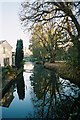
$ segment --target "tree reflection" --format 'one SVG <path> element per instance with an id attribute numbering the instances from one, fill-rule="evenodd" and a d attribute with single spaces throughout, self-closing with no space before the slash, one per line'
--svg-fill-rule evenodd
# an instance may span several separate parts
<path id="1" fill-rule="evenodd" d="M 21 72 L 17 77 L 17 92 L 20 100 L 21 98 L 23 100 L 25 97 L 25 87 L 23 75 L 23 72 Z"/>
<path id="2" fill-rule="evenodd" d="M 78 94 L 80 91 L 80 89 L 75 86 L 76 85 L 69 83 L 71 82 L 60 80 L 60 79 L 56 73 L 55 70 L 51 71 L 48 70 L 43 68 L 42 66 L 34 66 L 34 71 L 31 77 L 30 78 L 31 82 L 33 86 L 34 94 L 35 92 L 34 96 L 32 96 L 33 103 L 36 109 L 35 112 L 35 117 L 38 118 L 43 118 L 50 119 L 48 118 L 60 120 L 65 119 L 63 120 L 73 119 L 78 120 L 80 116 L 80 108 L 79 110 L 80 103 L 80 99 L 78 95 Z M 77 119 L 74 118 L 76 117 Z"/>

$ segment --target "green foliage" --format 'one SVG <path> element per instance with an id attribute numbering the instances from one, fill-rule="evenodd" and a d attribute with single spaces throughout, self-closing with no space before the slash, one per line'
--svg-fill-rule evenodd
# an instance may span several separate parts
<path id="1" fill-rule="evenodd" d="M 33 54 L 34 62 L 35 60 L 40 61 L 44 60 L 44 59 L 47 54 L 46 48 L 45 48 L 43 44 L 45 43 L 45 41 L 43 42 L 42 38 L 41 40 L 42 35 L 41 30 L 42 30 L 41 26 L 39 26 L 37 25 L 34 29 L 32 37 L 30 46 L 29 47 Z M 39 29 L 39 30 L 38 31 L 38 29 Z"/>
<path id="2" fill-rule="evenodd" d="M 23 51 L 23 41 L 21 39 L 17 41 L 16 49 L 15 62 L 16 68 L 18 69 L 23 66 L 23 56 L 24 58 Z"/>
<path id="3" fill-rule="evenodd" d="M 10 66 L 4 66 L 6 67 L 2 67 L 2 79 L 5 79 L 6 77 L 9 73 L 13 73 L 14 71 L 14 69 Z"/>
<path id="4" fill-rule="evenodd" d="M 38 61 L 44 61 L 55 62 L 55 59 L 57 47 L 57 41 L 59 38 L 57 34 L 55 34 L 56 30 L 54 30 L 54 25 L 52 24 L 48 24 L 50 25 L 46 24 L 45 26 L 42 26 L 42 24 L 38 24 L 34 27 L 32 35 L 31 43 L 29 47 L 30 49 L 33 53 L 33 56 L 35 59 L 36 57 Z"/>
<path id="5" fill-rule="evenodd" d="M 63 53 L 61 57 L 61 59 L 65 57 L 66 60 L 70 61 L 72 65 L 76 65 L 80 70 L 80 25 L 79 20 L 80 6 L 80 2 L 65 2 L 65 0 L 64 0 L 60 2 L 55 2 L 57 0 L 54 0 L 54 2 L 51 1 L 49 2 L 48 0 L 47 2 L 44 0 L 42 3 L 42 0 L 37 1 L 35 0 L 35 2 L 29 2 L 29 1 L 22 4 L 21 5 L 23 9 L 23 11 L 21 11 L 20 18 L 20 19 L 25 27 L 27 27 L 26 25 L 31 28 L 31 27 L 34 28 L 33 26 L 36 26 L 39 22 L 39 24 L 42 23 L 42 25 L 38 27 L 40 28 L 34 33 L 38 33 L 38 35 L 41 35 L 41 36 L 41 40 L 45 43 L 46 49 L 49 54 L 51 61 L 55 61 L 56 54 L 57 54 L 57 59 L 61 56 L 55 52 L 53 48 L 56 48 L 54 43 L 58 42 L 55 40 L 58 40 L 60 47 L 61 45 L 61 43 L 66 50 L 67 44 L 69 47 L 67 48 L 71 47 L 70 44 L 71 43 L 73 44 L 75 48 L 69 51 L 65 54 Z M 41 28 L 45 28 L 43 30 L 43 34 L 42 36 L 41 33 Z M 48 42 L 44 42 L 44 41 L 46 37 L 47 37 Z M 46 24 L 48 25 L 48 29 L 46 29 Z M 77 50 L 76 54 L 74 49 L 76 48 Z M 39 39 L 35 38 L 35 39 L 39 41 Z M 44 36 L 44 32 L 46 30 L 45 34 Z M 52 23 L 51 27 L 50 24 L 50 23 Z M 54 23 L 54 28 L 53 26 Z M 59 55 L 59 57 L 58 56 Z"/>
<path id="6" fill-rule="evenodd" d="M 66 57 L 67 52 L 62 48 L 58 48 L 58 50 L 56 52 L 56 61 L 66 61 L 67 60 Z"/>
<path id="7" fill-rule="evenodd" d="M 69 66 L 70 64 L 73 69 L 76 67 L 77 67 L 78 63 L 77 56 L 78 55 L 77 48 L 73 46 L 67 51 L 67 53 L 66 57 L 68 64 L 69 62 Z"/>

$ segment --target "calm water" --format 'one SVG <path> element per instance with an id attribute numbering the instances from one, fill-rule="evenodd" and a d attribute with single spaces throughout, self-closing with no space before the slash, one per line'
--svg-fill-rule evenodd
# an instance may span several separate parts
<path id="1" fill-rule="evenodd" d="M 5 118 L 47 118 L 67 120 L 69 117 L 73 117 L 74 113 L 75 113 L 76 118 L 78 118 L 80 117 L 80 89 L 75 85 L 71 83 L 67 80 L 64 80 L 57 75 L 55 71 L 56 70 L 51 71 L 43 68 L 43 66 L 39 65 L 33 65 L 32 63 L 28 62 L 24 65 L 25 72 L 20 74 L 17 78 L 17 82 L 12 86 L 8 92 L 7 92 L 2 101 L 2 106 L 4 107 L 0 107 L 0 111 L 2 108 L 2 117 Z M 74 119 L 76 120 L 78 119 Z"/>

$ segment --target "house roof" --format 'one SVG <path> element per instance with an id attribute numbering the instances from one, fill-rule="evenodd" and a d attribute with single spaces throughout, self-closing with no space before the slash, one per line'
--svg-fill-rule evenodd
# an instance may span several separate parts
<path id="1" fill-rule="evenodd" d="M 0 44 L 1 44 L 7 40 L 2 40 L 1 42 L 0 40 Z"/>
<path id="2" fill-rule="evenodd" d="M 6 40 L 1 40 L 0 43 L 1 45 L 3 42 L 7 42 L 10 47 L 13 48 Z"/>

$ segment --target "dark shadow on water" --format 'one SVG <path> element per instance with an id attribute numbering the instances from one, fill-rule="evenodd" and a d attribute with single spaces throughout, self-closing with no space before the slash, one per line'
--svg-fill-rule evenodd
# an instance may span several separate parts
<path id="1" fill-rule="evenodd" d="M 7 91 L 5 95 L 2 99 L 2 102 L 0 102 L 0 106 L 7 107 L 8 109 L 10 105 L 14 98 L 13 94 L 14 88 L 14 84 L 8 91 L 8 93 Z"/>
<path id="2" fill-rule="evenodd" d="M 67 119 L 74 120 L 79 120 L 80 114 L 80 89 L 75 85 L 70 83 L 69 81 L 61 79 L 57 74 L 55 70 L 49 71 L 51 70 L 44 69 L 43 66 L 35 65 L 34 67 L 34 71 L 30 78 L 32 86 L 33 86 L 34 94 L 35 92 L 34 96 L 32 96 L 33 103 L 36 109 L 35 112 L 35 118 L 42 118 L 58 120 L 69 120 Z"/>
<path id="3" fill-rule="evenodd" d="M 17 77 L 17 92 L 20 100 L 23 100 L 25 97 L 25 87 L 23 75 L 23 72 L 21 72 Z"/>
<path id="4" fill-rule="evenodd" d="M 31 87 L 30 85 L 29 87 L 27 83 L 27 93 L 25 90 L 25 86 L 23 77 L 23 73 L 20 73 L 17 77 L 16 83 L 13 85 L 12 86 L 7 93 L 6 93 L 2 103 L 2 107 L 3 106 L 8 108 L 6 109 L 3 108 L 3 118 L 9 117 L 14 113 L 14 116 L 12 115 L 15 119 L 15 116 L 20 117 L 20 114 L 17 115 L 17 113 L 21 111 L 21 113 L 24 119 L 26 116 L 26 120 L 28 118 L 36 119 L 35 118 L 39 119 L 43 119 L 45 118 L 47 120 L 51 119 L 54 120 L 79 120 L 80 116 L 80 88 L 76 85 L 71 83 L 67 80 L 65 80 L 59 77 L 55 70 L 50 71 L 50 70 L 45 69 L 42 65 L 34 65 L 33 73 L 28 73 L 24 76 L 25 80 L 27 79 L 27 82 L 31 83 Z M 30 82 L 27 78 L 27 75 L 30 74 Z M 17 101 L 16 93 L 17 95 L 18 93 L 19 100 Z M 15 109 L 17 105 L 20 109 Z M 27 98 L 30 97 L 30 99 Z M 19 104 L 16 103 L 20 102 L 19 103 Z M 14 110 L 14 112 L 11 111 Z M 24 101 L 19 101 L 22 100 Z M 27 108 L 29 109 L 24 109 Z M 25 95 L 26 93 L 26 97 Z M 25 97 L 25 101 L 24 99 Z M 13 100 L 14 98 L 14 102 Z M 11 103 L 11 107 L 10 105 Z M 7 111 L 8 110 L 10 111 Z"/>
<path id="5" fill-rule="evenodd" d="M 19 99 L 22 100 L 25 98 L 25 86 L 24 82 L 23 73 L 22 72 L 17 76 L 16 83 L 11 85 L 11 86 L 6 92 L 4 96 L 0 102 L 0 106 L 6 107 L 10 108 L 9 107 L 14 98 L 13 91 L 14 93 L 14 88 L 17 87 L 17 91 Z"/>

